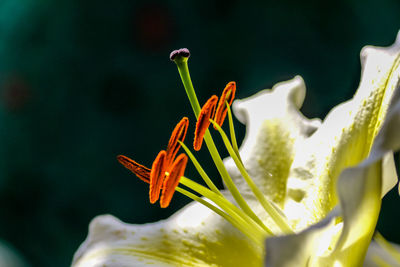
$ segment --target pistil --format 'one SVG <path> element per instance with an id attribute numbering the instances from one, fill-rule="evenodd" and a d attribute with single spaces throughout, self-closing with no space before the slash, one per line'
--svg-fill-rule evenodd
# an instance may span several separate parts
<path id="1" fill-rule="evenodd" d="M 222 179 L 231 193 L 235 200 L 238 204 L 253 220 L 260 221 L 260 220 L 247 203 L 233 182 L 227 171 L 213 140 L 209 131 L 210 130 L 206 130 L 204 137 L 204 141 L 205 141 L 211 156 L 220 174 Z M 200 107 L 190 76 L 187 62 L 190 55 L 189 51 L 184 48 L 177 50 L 173 51 L 170 56 L 170 59 L 176 63 L 183 84 L 196 117 L 198 119 L 201 108 Z"/>
<path id="2" fill-rule="evenodd" d="M 187 62 L 190 56 L 190 51 L 186 48 L 180 48 L 182 49 L 175 50 L 171 52 L 170 56 L 170 60 L 175 62 L 178 68 L 179 73 L 183 84 L 186 90 L 186 92 L 193 110 L 196 117 L 197 118 L 200 112 L 200 107 L 191 79 L 189 71 Z"/>

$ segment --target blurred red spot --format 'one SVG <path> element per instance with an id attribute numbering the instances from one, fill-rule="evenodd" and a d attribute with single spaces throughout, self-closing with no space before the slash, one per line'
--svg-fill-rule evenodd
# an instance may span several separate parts
<path id="1" fill-rule="evenodd" d="M 152 5 L 147 5 L 140 8 L 136 11 L 134 16 L 135 38 L 139 45 L 143 46 L 144 49 L 149 50 L 157 50 L 161 49 L 169 44 L 172 38 L 173 32 L 173 23 L 171 14 L 168 11 L 166 7 L 150 4 Z"/>
<path id="2" fill-rule="evenodd" d="M 31 96 L 31 92 L 30 88 L 26 82 L 22 78 L 18 77 L 10 77 L 4 82 L 2 90 L 2 100 L 6 109 L 10 111 L 17 111 L 22 109 L 28 102 Z"/>

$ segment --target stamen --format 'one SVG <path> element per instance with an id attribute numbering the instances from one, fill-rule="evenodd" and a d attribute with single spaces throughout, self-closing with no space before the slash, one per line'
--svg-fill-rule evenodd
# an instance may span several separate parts
<path id="1" fill-rule="evenodd" d="M 184 173 L 188 159 L 186 155 L 182 153 L 176 159 L 172 165 L 171 169 L 169 170 L 169 174 L 164 181 L 163 186 L 162 192 L 160 200 L 160 204 L 161 208 L 165 208 L 169 205 L 175 191 L 175 189 L 178 185 L 180 181 L 180 179 L 184 174 Z"/>
<path id="2" fill-rule="evenodd" d="M 214 119 L 218 124 L 221 127 L 225 119 L 227 112 L 227 108 L 225 104 L 226 101 L 230 106 L 232 103 L 234 99 L 236 90 L 236 83 L 234 82 L 229 82 L 224 89 L 221 96 L 217 107 L 216 114 Z M 213 129 L 216 129 L 215 125 Z"/>
<path id="3" fill-rule="evenodd" d="M 163 151 L 160 151 L 153 163 L 150 175 L 150 189 L 149 191 L 150 203 L 154 204 L 159 198 L 160 192 L 163 182 L 165 176 L 166 164 L 166 151 L 162 150 Z"/>
<path id="4" fill-rule="evenodd" d="M 138 178 L 147 183 L 150 183 L 150 174 L 151 170 L 148 168 L 123 155 L 118 155 L 117 158 L 118 161 L 126 168 L 135 174 Z"/>
<path id="5" fill-rule="evenodd" d="M 181 146 L 178 141 L 183 142 L 185 138 L 187 131 L 189 123 L 188 117 L 184 117 L 176 126 L 173 131 L 169 140 L 166 152 L 167 152 L 167 160 L 166 158 L 167 165 L 171 164 Z"/>
<path id="6" fill-rule="evenodd" d="M 194 140 L 193 146 L 195 151 L 199 151 L 201 148 L 203 140 L 204 135 L 210 124 L 210 118 L 214 116 L 216 104 L 217 104 L 218 98 L 217 96 L 213 95 L 203 106 L 200 112 L 196 125 Z"/>
<path id="7" fill-rule="evenodd" d="M 221 176 L 221 177 L 237 203 L 243 210 L 247 214 L 252 218 L 256 220 L 257 218 L 256 214 L 253 212 L 240 193 L 235 184 L 234 184 L 225 167 L 209 131 L 206 131 L 204 138 L 208 148 L 211 156 Z M 190 75 L 186 57 L 186 60 L 173 60 L 176 64 L 183 84 L 189 100 L 193 110 L 196 117 L 198 117 L 201 109 L 192 83 Z"/>

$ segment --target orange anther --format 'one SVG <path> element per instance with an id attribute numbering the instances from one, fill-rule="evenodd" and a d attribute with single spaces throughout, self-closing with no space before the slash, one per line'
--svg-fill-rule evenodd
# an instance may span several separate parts
<path id="1" fill-rule="evenodd" d="M 203 140 L 204 135 L 209 126 L 210 122 L 210 118 L 214 116 L 216 104 L 217 104 L 218 98 L 216 95 L 213 95 L 203 106 L 200 112 L 196 125 L 194 140 L 193 146 L 196 151 L 199 151 L 201 147 Z"/>
<path id="2" fill-rule="evenodd" d="M 150 175 L 150 189 L 149 191 L 150 203 L 154 204 L 159 198 L 160 192 L 163 182 L 165 176 L 166 166 L 166 151 L 162 150 L 163 151 L 160 151 L 153 163 Z"/>
<path id="3" fill-rule="evenodd" d="M 182 153 L 176 159 L 173 163 L 169 174 L 164 181 L 162 192 L 160 200 L 160 204 L 161 208 L 167 208 L 170 203 L 176 188 L 180 182 L 180 178 L 184 175 L 184 173 L 188 159 L 186 155 Z"/>
<path id="4" fill-rule="evenodd" d="M 171 164 L 173 161 L 177 153 L 181 146 L 178 142 L 178 140 L 182 142 L 184 141 L 187 131 L 189 123 L 189 121 L 187 117 L 183 117 L 181 121 L 177 124 L 172 133 L 167 147 L 167 164 Z"/>
<path id="5" fill-rule="evenodd" d="M 231 105 L 234 99 L 236 90 L 236 83 L 234 82 L 229 82 L 226 86 L 223 91 L 216 110 L 215 119 L 214 119 L 216 123 L 221 127 L 225 119 L 227 112 L 227 108 L 225 102 L 228 102 L 229 105 Z M 216 129 L 215 125 L 214 128 Z"/>
<path id="6" fill-rule="evenodd" d="M 148 168 L 142 165 L 127 157 L 122 155 L 118 155 L 117 158 L 118 161 L 126 168 L 134 173 L 138 178 L 147 183 L 150 183 L 150 174 L 151 170 Z"/>

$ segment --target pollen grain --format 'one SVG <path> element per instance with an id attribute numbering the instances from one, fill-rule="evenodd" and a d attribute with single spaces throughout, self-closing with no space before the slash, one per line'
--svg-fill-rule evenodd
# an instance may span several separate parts
<path id="1" fill-rule="evenodd" d="M 193 145 L 194 149 L 194 150 L 199 151 L 201 148 L 203 140 L 204 135 L 210 124 L 210 123 L 209 119 L 213 117 L 215 113 L 215 109 L 218 101 L 218 97 L 214 94 L 203 106 L 201 110 L 197 121 L 196 126 Z"/>
<path id="2" fill-rule="evenodd" d="M 151 170 L 148 168 L 123 155 L 118 155 L 117 158 L 118 161 L 126 168 L 135 174 L 138 178 L 147 183 L 150 183 L 150 174 Z"/>
<path id="3" fill-rule="evenodd" d="M 166 168 L 166 151 L 162 150 L 163 151 L 160 151 L 153 163 L 150 175 L 150 188 L 149 193 L 150 203 L 154 204 L 159 198 L 161 188 L 164 180 Z"/>
<path id="4" fill-rule="evenodd" d="M 229 105 L 231 105 L 235 97 L 236 87 L 236 83 L 233 81 L 227 84 L 223 91 L 218 103 L 217 109 L 216 110 L 215 119 L 214 119 L 217 124 L 222 127 L 222 125 L 224 121 L 227 114 L 227 108 L 225 104 L 226 101 Z M 216 129 L 215 125 L 213 129 Z"/>
<path id="5" fill-rule="evenodd" d="M 164 181 L 160 200 L 160 204 L 161 208 L 165 208 L 169 206 L 170 203 L 176 188 L 178 185 L 180 181 L 180 179 L 184 174 L 188 159 L 188 157 L 183 153 L 176 158 L 176 159 L 172 165 L 171 169 L 169 170 L 169 174 Z"/>
<path id="6" fill-rule="evenodd" d="M 187 117 L 183 117 L 179 123 L 176 126 L 173 131 L 169 140 L 166 152 L 167 152 L 167 156 L 166 160 L 167 164 L 168 165 L 172 163 L 177 153 L 181 146 L 178 141 L 179 141 L 183 142 L 186 136 L 187 131 L 189 123 L 189 121 Z"/>

